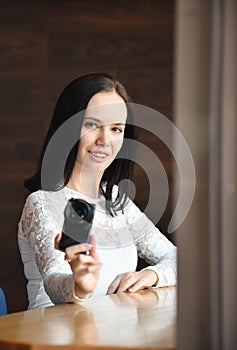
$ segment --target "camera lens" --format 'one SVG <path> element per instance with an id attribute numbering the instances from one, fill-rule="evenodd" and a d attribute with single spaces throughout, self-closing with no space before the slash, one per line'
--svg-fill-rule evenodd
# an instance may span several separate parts
<path id="1" fill-rule="evenodd" d="M 88 207 L 85 203 L 77 201 L 78 202 L 73 203 L 72 206 L 73 208 L 79 216 L 83 219 L 87 217 L 88 211 Z"/>
<path id="2" fill-rule="evenodd" d="M 69 201 L 68 205 L 66 207 L 65 214 L 70 221 L 75 223 L 76 225 L 76 222 L 81 222 L 81 223 L 85 222 L 90 223 L 92 220 L 94 215 L 95 207 L 95 206 L 81 199 L 75 199 L 71 198 Z"/>

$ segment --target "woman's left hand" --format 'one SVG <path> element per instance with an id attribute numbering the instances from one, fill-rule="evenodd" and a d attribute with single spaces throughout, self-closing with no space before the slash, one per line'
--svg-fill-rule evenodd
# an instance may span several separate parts
<path id="1" fill-rule="evenodd" d="M 129 272 L 118 275 L 108 288 L 107 294 L 111 294 L 115 293 L 128 291 L 129 292 L 135 292 L 142 289 L 148 288 L 152 286 L 157 284 L 158 280 L 158 276 L 155 271 L 147 269 L 142 271 L 134 272 Z"/>

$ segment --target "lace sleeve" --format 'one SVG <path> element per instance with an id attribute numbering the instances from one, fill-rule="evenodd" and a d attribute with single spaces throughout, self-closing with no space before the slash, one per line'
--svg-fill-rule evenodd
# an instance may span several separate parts
<path id="1" fill-rule="evenodd" d="M 159 280 L 157 286 L 160 287 L 176 285 L 177 273 L 177 266 L 176 257 L 177 253 L 176 248 L 158 229 L 148 218 L 147 216 L 138 209 L 134 203 L 129 202 L 126 211 L 128 227 L 137 247 L 138 255 L 151 265 L 144 269 L 152 269 L 158 274 Z"/>
<path id="2" fill-rule="evenodd" d="M 36 263 L 41 274 L 46 292 L 54 304 L 57 304 L 74 301 L 75 298 L 74 293 L 74 282 L 69 264 L 64 259 L 64 254 L 54 248 L 54 241 L 56 234 L 60 232 L 52 219 L 43 202 L 44 199 L 39 191 L 34 193 L 33 193 L 27 198 L 22 217 L 22 228 L 25 236 L 28 240 L 31 247 L 34 253 Z"/>

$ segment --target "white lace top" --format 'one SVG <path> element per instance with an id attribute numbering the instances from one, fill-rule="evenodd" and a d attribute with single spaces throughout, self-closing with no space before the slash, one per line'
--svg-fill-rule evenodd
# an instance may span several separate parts
<path id="1" fill-rule="evenodd" d="M 102 195 L 97 199 L 92 199 L 65 187 L 61 190 L 56 192 L 38 191 L 29 195 L 26 201 L 18 227 L 18 242 L 26 277 L 28 281 L 27 287 L 29 302 L 29 309 L 44 307 L 60 303 L 75 302 L 79 300 L 74 293 L 74 282 L 69 264 L 64 259 L 64 253 L 54 248 L 54 240 L 56 235 L 62 231 L 64 216 L 63 212 L 69 198 L 81 198 L 96 205 L 95 214 L 91 231 L 95 238 L 98 253 L 102 266 L 97 286 L 94 292 L 94 296 L 106 294 L 108 287 L 117 275 L 121 273 L 136 270 L 137 260 L 137 253 L 150 264 L 149 268 L 155 271 L 159 275 L 158 287 L 176 285 L 176 248 L 154 225 L 138 208 L 130 199 L 124 210 L 113 217 L 105 211 L 105 199 Z"/>

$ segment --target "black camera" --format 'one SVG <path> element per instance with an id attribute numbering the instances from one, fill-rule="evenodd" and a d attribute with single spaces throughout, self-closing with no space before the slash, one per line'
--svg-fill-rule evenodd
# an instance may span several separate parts
<path id="1" fill-rule="evenodd" d="M 95 205 L 91 204 L 84 200 L 71 198 L 69 199 L 64 211 L 64 221 L 61 240 L 60 239 L 59 245 L 60 249 L 64 250 L 69 246 L 81 243 L 87 243 L 89 240 L 89 236 L 91 228 L 95 210 Z"/>

